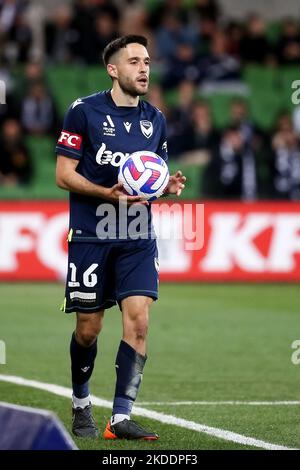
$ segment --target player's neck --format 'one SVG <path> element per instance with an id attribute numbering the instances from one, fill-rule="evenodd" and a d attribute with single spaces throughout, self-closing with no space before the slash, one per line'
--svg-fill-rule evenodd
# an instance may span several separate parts
<path id="1" fill-rule="evenodd" d="M 118 87 L 113 87 L 111 90 L 111 96 L 116 106 L 123 106 L 134 107 L 138 106 L 139 101 L 139 97 L 134 97 L 125 93 Z"/>

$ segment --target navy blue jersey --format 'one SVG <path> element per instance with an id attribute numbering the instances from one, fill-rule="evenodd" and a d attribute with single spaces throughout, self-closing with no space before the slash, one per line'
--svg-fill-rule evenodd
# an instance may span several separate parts
<path id="1" fill-rule="evenodd" d="M 70 107 L 65 117 L 61 134 L 56 147 L 56 153 L 79 161 L 76 171 L 92 182 L 108 188 L 118 183 L 118 171 L 121 164 L 133 152 L 146 150 L 154 152 L 167 161 L 166 124 L 164 115 L 156 108 L 145 101 L 140 101 L 137 107 L 116 106 L 109 90 L 76 100 Z M 70 192 L 70 227 L 73 241 L 100 241 L 97 226 L 103 214 L 100 208 L 109 201 Z M 149 205 L 147 217 L 147 230 L 151 230 L 151 209 Z M 117 219 L 115 228 L 118 239 L 119 228 Z M 129 224 L 133 217 L 128 217 Z M 126 238 L 123 233 L 121 239 Z M 119 213 L 116 205 L 117 214 Z"/>

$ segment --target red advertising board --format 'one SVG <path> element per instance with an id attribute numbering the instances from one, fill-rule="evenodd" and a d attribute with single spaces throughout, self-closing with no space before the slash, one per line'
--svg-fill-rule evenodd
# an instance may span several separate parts
<path id="1" fill-rule="evenodd" d="M 68 224 L 68 204 L 64 202 L 52 202 L 45 201 L 41 202 L 0 202 L 0 279 L 5 280 L 56 280 L 64 277 L 66 270 L 66 255 L 67 245 L 66 240 Z"/>
<path id="2" fill-rule="evenodd" d="M 161 281 L 300 281 L 300 203 L 274 202 L 245 203 L 235 202 L 208 202 L 192 201 L 181 202 L 166 201 L 153 205 L 154 221 L 159 237 Z M 64 278 L 67 266 L 67 248 L 66 237 L 68 226 L 68 204 L 64 202 L 45 201 L 41 202 L 0 202 L 0 280 L 55 280 Z"/>

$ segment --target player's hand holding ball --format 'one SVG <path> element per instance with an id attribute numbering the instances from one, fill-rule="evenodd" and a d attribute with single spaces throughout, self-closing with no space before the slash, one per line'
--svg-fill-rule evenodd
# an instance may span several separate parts
<path id="1" fill-rule="evenodd" d="M 107 192 L 105 198 L 109 201 L 113 203 L 123 202 L 123 203 L 128 205 L 137 204 L 141 204 L 148 205 L 148 203 L 145 197 L 143 196 L 131 196 L 127 194 L 124 190 L 123 183 L 119 182 L 112 187 L 107 189 Z"/>
<path id="2" fill-rule="evenodd" d="M 123 189 L 130 199 L 137 197 L 143 198 L 143 200 L 153 201 L 165 194 L 176 194 L 179 196 L 184 186 L 185 178 L 179 170 L 175 175 L 170 176 L 167 164 L 161 157 L 154 153 L 149 151 L 140 151 L 134 153 L 120 166 L 118 178 L 119 183 L 122 185 Z"/>

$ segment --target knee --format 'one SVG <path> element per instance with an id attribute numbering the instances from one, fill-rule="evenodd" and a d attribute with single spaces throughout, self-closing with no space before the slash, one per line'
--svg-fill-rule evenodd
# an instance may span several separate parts
<path id="1" fill-rule="evenodd" d="M 144 341 L 146 339 L 148 330 L 148 308 L 144 308 L 146 309 L 132 310 L 130 313 L 130 319 L 128 323 L 128 328 L 130 329 L 134 336 L 136 340 L 140 341 Z"/>
<path id="2" fill-rule="evenodd" d="M 142 341 L 146 339 L 148 331 L 148 315 L 138 315 L 133 323 L 133 329 L 132 327 L 135 336 L 138 341 Z"/>
<path id="3" fill-rule="evenodd" d="M 146 340 L 147 335 L 148 331 L 148 323 L 147 321 L 143 319 L 139 319 L 135 324 L 134 329 L 135 336 L 137 341 L 142 341 Z"/>
<path id="4" fill-rule="evenodd" d="M 89 324 L 88 322 L 84 322 L 82 323 L 78 323 L 76 329 L 76 338 L 79 343 L 80 344 L 85 347 L 89 347 L 90 346 L 96 341 L 99 334 L 101 330 L 101 325 Z"/>
<path id="5" fill-rule="evenodd" d="M 80 331 L 76 330 L 76 339 L 81 346 L 87 347 L 91 346 L 97 339 L 98 335 L 91 331 Z"/>

